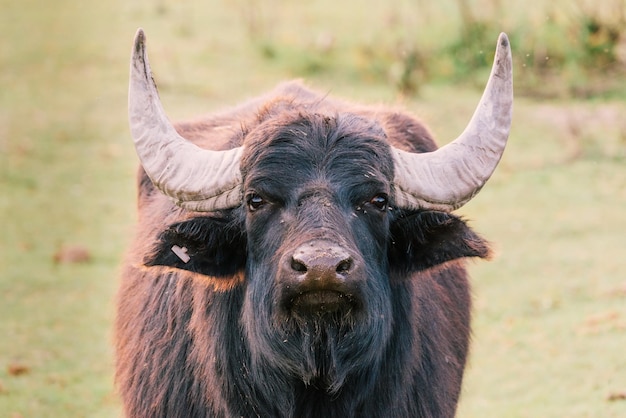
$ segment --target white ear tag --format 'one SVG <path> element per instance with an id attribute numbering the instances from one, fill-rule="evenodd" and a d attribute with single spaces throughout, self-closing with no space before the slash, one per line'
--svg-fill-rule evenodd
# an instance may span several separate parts
<path id="1" fill-rule="evenodd" d="M 182 248 L 176 245 L 174 245 L 171 249 L 173 253 L 177 256 L 185 263 L 189 262 L 190 258 L 190 257 L 187 253 L 187 249 L 186 247 L 182 247 Z"/>

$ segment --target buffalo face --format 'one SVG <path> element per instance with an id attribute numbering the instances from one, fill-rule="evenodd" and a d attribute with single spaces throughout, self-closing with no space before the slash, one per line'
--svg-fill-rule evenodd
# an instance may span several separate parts
<path id="1" fill-rule="evenodd" d="M 249 133 L 242 165 L 248 246 L 247 284 L 243 325 L 251 341 L 256 341 L 251 352 L 262 369 L 288 368 L 306 383 L 322 377 L 325 386 L 339 387 L 346 375 L 377 357 L 389 334 L 391 314 L 387 251 L 389 238 L 393 169 L 392 157 L 382 128 L 366 119 L 349 114 L 335 117 L 291 112 L 270 119 Z M 357 340 L 365 350 L 355 355 L 350 349 Z M 335 375 L 340 369 L 343 376 Z"/>

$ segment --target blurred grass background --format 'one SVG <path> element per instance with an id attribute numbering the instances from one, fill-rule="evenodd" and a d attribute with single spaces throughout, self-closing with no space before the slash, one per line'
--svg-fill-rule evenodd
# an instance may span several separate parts
<path id="1" fill-rule="evenodd" d="M 185 118 L 233 104 L 268 89 L 284 78 L 303 78 L 314 87 L 358 101 L 402 103 L 425 120 L 443 144 L 458 135 L 470 117 L 486 81 L 498 33 L 505 30 L 512 40 L 516 89 L 514 122 L 509 147 L 495 175 L 479 196 L 461 210 L 474 227 L 495 243 L 499 255 L 494 261 L 471 264 L 476 305 L 473 349 L 458 416 L 463 417 L 626 417 L 626 139 L 626 0 L 533 2 L 492 0 L 412 0 L 291 3 L 285 0 L 113 0 L 106 2 L 67 0 L 0 0 L 0 262 L 0 417 L 117 417 L 121 412 L 113 387 L 111 328 L 118 269 L 131 235 L 135 218 L 134 174 L 137 163 L 126 122 L 127 71 L 133 34 L 139 25 L 147 31 L 149 52 L 164 104 L 172 119 Z"/>

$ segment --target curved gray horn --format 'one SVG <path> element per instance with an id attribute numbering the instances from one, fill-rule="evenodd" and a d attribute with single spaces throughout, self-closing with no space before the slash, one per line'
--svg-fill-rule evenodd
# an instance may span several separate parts
<path id="1" fill-rule="evenodd" d="M 225 151 L 213 151 L 200 148 L 179 135 L 167 118 L 160 102 L 146 53 L 144 32 L 140 28 L 136 33 L 131 60 L 129 94 L 129 114 L 130 128 L 137 153 L 146 172 L 154 184 L 165 194 L 175 200 L 178 205 L 187 209 L 199 211 L 210 211 L 237 207 L 242 201 L 241 175 L 239 167 L 242 151 L 241 147 Z"/>
<path id="2" fill-rule="evenodd" d="M 485 91 L 471 120 L 462 134 L 454 141 L 436 151 L 429 153 L 410 153 L 394 148 L 396 203 L 398 207 L 430 209 L 448 211 L 459 208 L 477 194 L 492 174 L 502 155 L 509 135 L 512 115 L 513 100 L 512 61 L 509 40 L 503 32 L 499 37 L 493 66 Z"/>

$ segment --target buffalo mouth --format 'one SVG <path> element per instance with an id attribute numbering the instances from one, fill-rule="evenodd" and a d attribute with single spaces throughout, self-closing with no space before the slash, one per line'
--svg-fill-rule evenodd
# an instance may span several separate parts
<path id="1" fill-rule="evenodd" d="M 347 313 L 353 310 L 357 304 L 353 295 L 344 292 L 331 289 L 312 289 L 298 292 L 289 296 L 286 301 L 286 307 L 288 311 L 294 314 L 311 315 L 323 316 L 327 314 L 342 313 Z"/>

